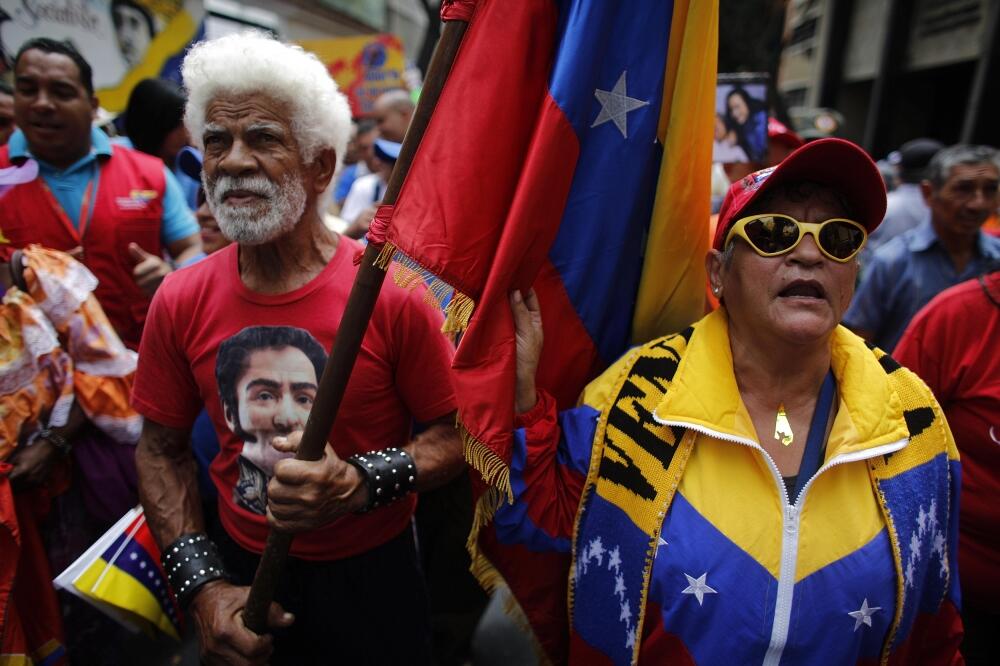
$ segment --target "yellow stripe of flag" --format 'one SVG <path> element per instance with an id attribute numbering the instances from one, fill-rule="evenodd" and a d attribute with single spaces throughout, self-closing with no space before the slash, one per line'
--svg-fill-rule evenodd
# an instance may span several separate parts
<path id="1" fill-rule="evenodd" d="M 175 638 L 179 638 L 177 631 L 155 597 L 145 586 L 130 575 L 116 567 L 110 565 L 102 558 L 98 558 L 74 582 L 74 586 L 82 593 L 98 601 L 113 605 L 119 609 L 155 626 L 163 632 Z"/>
<path id="2" fill-rule="evenodd" d="M 681 330 L 699 318 L 704 312 L 705 269 L 704 258 L 709 245 L 710 183 L 718 42 L 718 0 L 675 0 L 658 134 L 664 149 L 633 325 L 633 342 L 637 344 L 665 334 Z"/>

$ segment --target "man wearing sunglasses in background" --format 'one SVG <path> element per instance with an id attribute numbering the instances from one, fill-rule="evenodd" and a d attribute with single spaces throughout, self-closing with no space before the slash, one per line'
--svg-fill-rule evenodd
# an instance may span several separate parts
<path id="1" fill-rule="evenodd" d="M 983 233 L 981 228 L 1000 203 L 1000 153 L 992 147 L 957 145 L 939 151 L 928 165 L 927 178 L 920 186 L 930 211 L 929 220 L 887 243 L 876 251 L 844 319 L 845 325 L 891 354 L 913 316 L 941 291 L 982 274 L 993 261 L 1000 260 L 1000 239 Z"/>

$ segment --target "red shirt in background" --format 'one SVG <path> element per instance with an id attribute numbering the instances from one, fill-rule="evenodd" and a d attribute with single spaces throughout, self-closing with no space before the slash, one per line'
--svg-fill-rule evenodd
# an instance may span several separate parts
<path id="1" fill-rule="evenodd" d="M 941 293 L 919 312 L 913 320 L 893 353 L 895 359 L 918 374 L 929 386 L 942 406 L 961 454 L 962 470 L 962 490 L 960 512 L 959 568 L 961 578 L 963 603 L 985 609 L 996 609 L 1000 598 L 1000 350 L 1000 273 L 995 272 L 984 279 L 992 301 L 978 280 L 967 281 Z"/>
<path id="2" fill-rule="evenodd" d="M 134 407 L 147 418 L 172 428 L 189 428 L 204 405 L 219 436 L 221 450 L 209 469 L 219 493 L 220 516 L 225 529 L 243 548 L 261 553 L 268 529 L 263 509 L 266 504 L 266 480 L 278 453 L 266 444 L 272 436 L 303 428 L 319 377 L 316 357 L 321 363 L 332 346 L 357 269 L 351 260 L 362 248 L 358 242 L 342 237 L 333 258 L 317 277 L 296 291 L 270 296 L 249 291 L 239 277 L 237 244 L 233 244 L 197 264 L 169 275 L 153 299 L 144 331 L 133 396 Z M 428 422 L 456 410 L 449 372 L 453 349 L 441 332 L 442 314 L 422 301 L 423 287 L 410 291 L 398 288 L 390 278 L 384 284 L 329 441 L 340 457 L 407 443 L 413 422 Z M 412 497 L 364 515 L 349 514 L 318 530 L 298 536 L 292 544 L 292 556 L 314 560 L 338 559 L 364 552 L 393 538 L 406 527 L 417 501 Z M 247 351 L 241 362 L 216 363 L 221 344 L 223 350 L 237 348 Z M 231 409 L 224 409 L 216 373 L 231 379 Z M 297 341 L 288 345 L 252 346 L 275 331 Z"/>

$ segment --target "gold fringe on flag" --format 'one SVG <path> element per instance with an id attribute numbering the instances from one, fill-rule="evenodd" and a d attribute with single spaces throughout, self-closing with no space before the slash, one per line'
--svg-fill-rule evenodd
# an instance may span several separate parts
<path id="1" fill-rule="evenodd" d="M 500 501 L 505 496 L 509 503 L 513 503 L 513 497 L 510 482 L 508 465 L 495 452 L 469 432 L 459 420 L 457 424 L 463 444 L 463 452 L 468 463 L 481 474 L 486 483 L 500 492 Z M 498 501 L 493 508 L 494 512 L 499 505 Z"/>
<path id="2" fill-rule="evenodd" d="M 470 546 L 469 551 L 471 559 L 470 571 L 480 585 L 488 594 L 493 592 L 496 588 L 505 584 L 504 579 L 487 557 L 478 549 L 478 546 Z"/>
<path id="3" fill-rule="evenodd" d="M 495 513 L 504 501 L 504 497 L 501 491 L 491 485 L 477 501 L 475 506 L 472 524 L 466 546 L 471 556 L 478 551 L 477 542 L 479 531 L 493 520 Z"/>
<path id="4" fill-rule="evenodd" d="M 441 330 L 452 338 L 467 329 L 475 306 L 475 300 L 459 291 L 395 247 L 387 241 L 376 261 L 376 266 L 387 268 L 390 260 L 396 264 L 393 273 L 393 282 L 401 288 L 412 289 L 423 283 L 428 287 L 423 300 L 429 305 L 438 309 L 444 309 L 446 319 Z M 443 305 L 447 300 L 448 306 Z"/>
<path id="5" fill-rule="evenodd" d="M 457 334 L 467 329 L 473 312 L 475 307 L 475 302 L 470 298 L 461 292 L 453 291 L 452 299 L 445 308 L 445 312 L 446 318 L 442 330 L 445 334 Z"/>

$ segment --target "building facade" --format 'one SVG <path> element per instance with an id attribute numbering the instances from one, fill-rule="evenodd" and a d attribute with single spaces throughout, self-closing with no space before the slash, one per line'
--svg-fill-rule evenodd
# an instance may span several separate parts
<path id="1" fill-rule="evenodd" d="M 947 143 L 966 141 L 1000 144 L 1000 124 L 995 121 L 998 98 L 998 27 L 1000 0 L 789 0 L 778 87 L 789 107 L 825 107 L 838 110 L 845 117 L 841 135 L 860 143 L 878 157 L 916 136 L 929 136 Z"/>
<path id="2" fill-rule="evenodd" d="M 422 0 L 210 0 L 205 0 L 206 18 L 206 35 L 209 39 L 253 27 L 271 32 L 285 40 L 294 41 L 341 37 L 380 32 L 393 33 L 401 38 L 408 58 L 413 59 L 421 48 L 428 21 L 427 13 L 422 7 Z M 439 0 L 429 0 L 432 5 L 439 6 Z"/>

